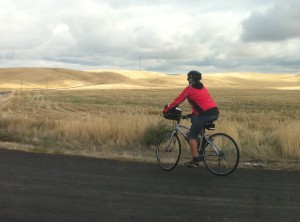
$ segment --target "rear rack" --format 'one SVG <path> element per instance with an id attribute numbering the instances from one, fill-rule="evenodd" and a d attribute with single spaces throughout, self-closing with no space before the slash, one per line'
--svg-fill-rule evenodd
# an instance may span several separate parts
<path id="1" fill-rule="evenodd" d="M 205 129 L 210 130 L 215 130 L 215 123 L 213 122 L 208 122 L 207 124 L 206 122 Z"/>

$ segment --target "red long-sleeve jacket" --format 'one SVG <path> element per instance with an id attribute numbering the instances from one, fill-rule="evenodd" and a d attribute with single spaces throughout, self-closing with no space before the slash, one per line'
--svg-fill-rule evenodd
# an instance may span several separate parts
<path id="1" fill-rule="evenodd" d="M 213 100 L 208 91 L 204 86 L 201 88 L 195 88 L 189 85 L 188 85 L 176 99 L 168 106 L 163 110 L 164 113 L 177 106 L 182 103 L 185 99 L 187 99 L 193 110 L 192 115 L 211 115 L 218 114 L 218 111 L 216 103 Z"/>

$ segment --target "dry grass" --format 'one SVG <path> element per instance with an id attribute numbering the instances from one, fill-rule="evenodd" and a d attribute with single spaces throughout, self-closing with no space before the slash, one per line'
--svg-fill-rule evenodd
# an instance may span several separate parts
<path id="1" fill-rule="evenodd" d="M 290 158 L 296 158 L 300 159 L 300 122 L 298 119 L 297 121 L 287 124 L 282 128 L 278 131 L 278 135 L 279 144 L 281 149 L 282 156 Z"/>
<path id="2" fill-rule="evenodd" d="M 126 82 L 135 81 L 136 86 L 142 86 L 138 89 L 123 89 L 63 90 L 15 90 L 11 93 L 0 95 L 0 145 L 12 148 L 22 148 L 31 151 L 57 153 L 66 153 L 107 157 L 155 161 L 154 146 L 146 146 L 144 139 L 148 128 L 154 125 L 159 126 L 167 125 L 172 128 L 172 122 L 165 120 L 161 117 L 162 107 L 174 99 L 180 91 L 179 89 L 160 89 L 166 79 L 157 79 L 157 73 L 147 79 L 143 74 L 130 78 L 123 73 L 122 78 L 117 74 L 113 75 L 116 80 Z M 270 81 L 266 87 L 255 88 L 253 84 L 242 89 L 229 84 L 247 84 L 231 74 L 231 78 L 225 78 L 227 87 L 220 87 L 223 76 L 215 75 L 213 79 L 219 78 L 219 85 L 210 88 L 210 79 L 205 80 L 212 94 L 217 101 L 221 112 L 220 118 L 217 122 L 217 132 L 224 132 L 229 134 L 238 142 L 241 152 L 241 158 L 242 162 L 258 159 L 265 161 L 280 160 L 300 160 L 299 138 L 300 132 L 300 93 L 296 90 L 275 90 Z M 288 80 L 294 88 L 297 83 L 298 76 L 291 76 Z M 163 76 L 171 81 L 184 81 L 182 76 L 173 77 Z M 184 156 L 189 157 L 188 146 L 184 145 Z M 182 106 L 185 111 L 189 113 L 189 105 L 185 102 Z M 150 86 L 157 83 L 161 84 L 149 90 L 145 85 Z M 283 81 L 282 76 L 279 81 Z M 188 125 L 188 121 L 183 122 Z"/>

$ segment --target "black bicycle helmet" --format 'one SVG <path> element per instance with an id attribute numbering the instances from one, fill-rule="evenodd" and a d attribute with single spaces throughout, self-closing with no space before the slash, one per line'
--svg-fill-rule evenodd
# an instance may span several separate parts
<path id="1" fill-rule="evenodd" d="M 187 78 L 188 80 L 191 79 L 195 81 L 200 81 L 202 78 L 202 74 L 198 71 L 193 70 L 191 71 L 187 74 Z"/>

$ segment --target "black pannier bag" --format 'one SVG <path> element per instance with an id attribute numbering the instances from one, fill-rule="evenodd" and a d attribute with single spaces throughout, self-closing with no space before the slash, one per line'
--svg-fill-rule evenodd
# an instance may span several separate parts
<path id="1" fill-rule="evenodd" d="M 180 120 L 180 119 L 182 113 L 182 109 L 178 107 L 175 107 L 171 109 L 171 111 L 170 109 L 168 113 L 164 113 L 163 116 L 165 118 L 171 120 L 176 120 L 176 121 Z"/>

